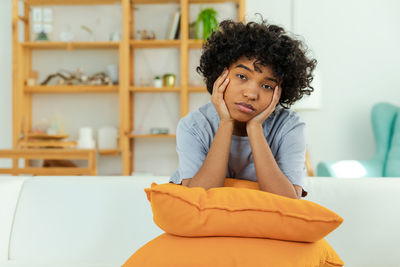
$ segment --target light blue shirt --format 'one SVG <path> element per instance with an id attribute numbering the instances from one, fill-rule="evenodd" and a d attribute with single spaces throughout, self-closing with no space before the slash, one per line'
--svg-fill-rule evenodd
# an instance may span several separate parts
<path id="1" fill-rule="evenodd" d="M 277 106 L 274 112 L 264 121 L 263 126 L 264 135 L 278 165 L 282 171 L 292 183 L 303 187 L 304 183 L 305 169 L 305 157 L 306 145 L 304 129 L 306 124 L 301 121 L 296 112 Z M 182 179 L 194 177 L 202 165 L 208 153 L 219 125 L 219 116 L 213 104 L 210 102 L 200 107 L 198 110 L 191 112 L 178 123 L 176 136 L 177 144 L 176 148 L 179 159 L 179 164 L 177 170 L 170 178 L 170 182 L 180 184 Z M 237 136 L 233 135 L 231 144 L 228 164 L 226 173 L 226 177 L 244 179 L 253 181 L 257 181 L 253 157 L 248 137 Z"/>

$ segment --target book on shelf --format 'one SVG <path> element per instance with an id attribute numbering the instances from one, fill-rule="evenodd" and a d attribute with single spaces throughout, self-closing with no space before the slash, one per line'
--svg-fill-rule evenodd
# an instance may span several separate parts
<path id="1" fill-rule="evenodd" d="M 177 29 L 175 33 L 174 39 L 179 39 L 180 35 L 181 18 L 179 15 L 179 17 Z"/>
<path id="2" fill-rule="evenodd" d="M 178 33 L 180 26 L 179 28 L 180 20 L 180 12 L 178 9 L 173 15 L 170 23 L 169 28 L 167 39 L 170 40 L 174 40 L 177 35 L 179 36 L 179 31 Z"/>

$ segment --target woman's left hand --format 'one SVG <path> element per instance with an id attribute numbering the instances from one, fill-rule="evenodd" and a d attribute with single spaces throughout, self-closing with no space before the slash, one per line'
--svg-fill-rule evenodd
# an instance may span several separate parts
<path id="1" fill-rule="evenodd" d="M 274 93 L 271 102 L 267 108 L 257 115 L 247 122 L 247 126 L 250 126 L 254 124 L 257 124 L 261 125 L 272 113 L 275 109 L 276 106 L 279 102 L 282 90 L 280 86 L 278 85 L 277 85 L 274 90 Z"/>

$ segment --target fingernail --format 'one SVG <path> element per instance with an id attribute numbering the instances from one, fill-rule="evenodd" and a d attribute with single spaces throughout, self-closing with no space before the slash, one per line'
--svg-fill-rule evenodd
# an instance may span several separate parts
<path id="1" fill-rule="evenodd" d="M 225 78 L 227 79 L 224 81 L 228 82 L 229 80 L 229 78 Z"/>

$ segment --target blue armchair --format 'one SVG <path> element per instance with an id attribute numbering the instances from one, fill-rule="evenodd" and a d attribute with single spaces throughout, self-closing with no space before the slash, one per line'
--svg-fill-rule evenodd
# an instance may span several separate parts
<path id="1" fill-rule="evenodd" d="M 400 108 L 388 103 L 378 103 L 373 106 L 371 113 L 371 119 L 376 147 L 375 155 L 370 160 L 346 160 L 330 162 L 320 162 L 317 166 L 317 176 L 342 177 L 400 177 Z"/>

